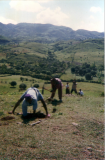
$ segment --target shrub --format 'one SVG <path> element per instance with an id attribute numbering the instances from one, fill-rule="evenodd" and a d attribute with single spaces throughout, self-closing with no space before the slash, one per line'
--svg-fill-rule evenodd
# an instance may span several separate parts
<path id="1" fill-rule="evenodd" d="M 75 73 L 75 68 L 73 66 L 71 69 L 72 74 L 73 73 Z"/>
<path id="2" fill-rule="evenodd" d="M 101 96 L 104 97 L 104 92 L 103 93 L 102 91 Z"/>
<path id="3" fill-rule="evenodd" d="M 12 81 L 11 83 L 10 81 L 10 85 L 14 87 L 16 85 L 17 85 L 16 81 Z"/>
<path id="4" fill-rule="evenodd" d="M 81 82 L 84 82 L 84 80 L 85 79 L 81 78 Z"/>
<path id="5" fill-rule="evenodd" d="M 92 80 L 92 77 L 90 73 L 89 73 L 85 74 L 86 81 L 87 80 Z"/>
<path id="6" fill-rule="evenodd" d="M 23 83 L 22 82 L 19 86 L 19 88 L 25 90 L 27 86 L 27 85 Z"/>
<path id="7" fill-rule="evenodd" d="M 39 84 L 34 84 L 33 87 L 38 88 L 39 88 Z"/>
<path id="8" fill-rule="evenodd" d="M 23 76 L 22 78 L 21 76 L 20 79 L 23 83 L 24 79 Z"/>
<path id="9" fill-rule="evenodd" d="M 50 84 L 51 82 L 50 81 L 48 82 L 48 81 L 44 83 L 46 84 Z"/>

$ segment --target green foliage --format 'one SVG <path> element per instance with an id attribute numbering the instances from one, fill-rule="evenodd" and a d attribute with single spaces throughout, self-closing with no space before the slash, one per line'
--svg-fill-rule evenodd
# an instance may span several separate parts
<path id="1" fill-rule="evenodd" d="M 73 66 L 71 69 L 72 74 L 73 73 L 75 73 L 75 68 Z"/>
<path id="2" fill-rule="evenodd" d="M 39 84 L 34 84 L 33 87 L 38 88 L 39 88 Z"/>
<path id="3" fill-rule="evenodd" d="M 15 75 L 28 76 L 35 77 L 39 79 L 48 80 L 50 80 L 53 76 L 61 78 L 65 76 L 66 76 L 66 72 L 69 68 L 71 69 L 70 73 L 72 77 L 71 71 L 77 76 L 81 76 L 85 77 L 85 74 L 90 73 L 97 81 L 97 77 L 100 78 L 97 74 L 98 71 L 101 72 L 100 75 L 101 78 L 103 76 L 102 72 L 103 66 L 100 66 L 102 62 L 102 57 L 105 55 L 102 55 L 103 51 L 104 42 L 103 39 L 97 39 L 91 40 L 93 39 L 85 40 L 76 40 L 62 41 L 50 43 L 48 44 L 36 42 L 30 39 L 26 42 L 15 43 L 11 43 L 11 45 L 0 46 L 0 54 L 4 56 L 5 57 L 0 56 L 0 74 L 6 74 Z M 19 79 L 23 82 L 24 81 L 28 81 L 28 79 Z M 102 79 L 98 81 L 103 81 L 103 77 Z M 81 80 L 81 77 L 77 78 Z M 97 53 L 98 55 L 100 57 L 97 57 Z M 19 41 L 19 38 L 18 40 L 15 41 Z M 82 58 L 82 63 L 81 61 Z M 73 59 L 73 64 L 72 62 Z"/>
<path id="4" fill-rule="evenodd" d="M 23 83 L 24 79 L 23 76 L 22 78 L 21 76 L 20 79 Z"/>
<path id="5" fill-rule="evenodd" d="M 82 66 L 75 66 L 71 68 L 71 72 L 77 74 L 75 75 L 85 76 L 86 78 L 86 80 L 91 80 L 92 79 L 91 76 L 96 77 L 97 71 L 97 66 L 96 68 L 95 64 L 90 65 L 90 64 L 87 63 L 83 63 Z M 91 75 L 90 77 L 89 79 L 89 75 Z"/>
<path id="6" fill-rule="evenodd" d="M 5 44 L 10 42 L 10 40 L 5 37 L 0 35 L 0 44 Z"/>
<path id="7" fill-rule="evenodd" d="M 104 92 L 103 93 L 102 91 L 101 96 L 104 97 Z"/>
<path id="8" fill-rule="evenodd" d="M 49 50 L 49 53 L 47 57 L 47 59 L 32 55 L 28 55 L 26 56 L 22 54 L 20 55 L 15 56 L 11 54 L 7 58 L 6 63 L 9 64 L 9 68 L 8 69 L 6 65 L 2 65 L 0 71 L 1 74 L 10 74 L 15 75 L 13 74 L 26 76 L 36 77 L 36 78 L 49 80 L 53 74 L 57 73 L 58 74 L 63 74 L 70 64 L 65 62 L 61 62 L 55 58 L 55 54 L 52 54 Z M 24 80 L 21 76 L 20 80 L 23 82 L 25 79 Z M 2 61 L 2 60 L 0 61 L 1 63 Z"/>
<path id="9" fill-rule="evenodd" d="M 19 86 L 19 88 L 25 90 L 27 86 L 27 85 L 23 83 L 22 82 Z"/>
<path id="10" fill-rule="evenodd" d="M 17 86 L 17 82 L 16 81 L 12 81 L 11 83 L 10 81 L 10 85 L 14 87 L 16 84 Z"/>
<path id="11" fill-rule="evenodd" d="M 92 77 L 90 73 L 87 73 L 85 76 L 86 80 L 92 80 Z"/>
<path id="12" fill-rule="evenodd" d="M 95 77 L 97 73 L 95 70 L 92 70 L 91 73 L 91 75 Z"/>
<path id="13" fill-rule="evenodd" d="M 99 65 L 98 69 L 100 70 L 98 71 L 103 71 L 104 69 L 104 64 L 100 64 L 102 65 Z"/>

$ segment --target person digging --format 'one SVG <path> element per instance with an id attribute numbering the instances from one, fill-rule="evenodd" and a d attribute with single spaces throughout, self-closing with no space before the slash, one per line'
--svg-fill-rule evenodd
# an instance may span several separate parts
<path id="1" fill-rule="evenodd" d="M 7 113 L 12 114 L 14 114 L 15 110 L 23 100 L 22 107 L 23 117 L 26 118 L 28 118 L 29 113 L 28 115 L 27 111 L 27 107 L 29 106 L 33 106 L 33 112 L 32 116 L 34 116 L 36 112 L 37 107 L 38 105 L 37 106 L 37 101 L 41 101 L 46 112 L 46 116 L 44 117 L 48 118 L 50 117 L 50 113 L 49 115 L 48 112 L 47 107 L 42 95 L 41 94 L 37 88 L 33 87 L 30 88 L 29 87 L 23 95 L 22 95 L 15 105 L 12 111 Z"/>
<path id="2" fill-rule="evenodd" d="M 55 95 L 56 90 L 58 89 L 58 92 L 59 102 L 62 102 L 62 85 L 63 87 L 61 80 L 57 78 L 53 78 L 52 80 L 51 78 L 51 84 L 52 88 L 51 92 L 52 92 L 51 96 L 47 99 L 50 100 L 52 100 Z"/>

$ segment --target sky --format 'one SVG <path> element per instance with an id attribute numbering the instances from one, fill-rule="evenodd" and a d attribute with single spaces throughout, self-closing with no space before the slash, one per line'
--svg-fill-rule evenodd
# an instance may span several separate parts
<path id="1" fill-rule="evenodd" d="M 74 30 L 83 29 L 87 30 L 92 31 L 104 32 L 104 0 L 31 0 L 0 0 L 0 22 L 4 24 L 13 23 L 11 24 L 26 23 L 36 23 L 47 24 L 51 24 L 59 26 L 65 26 L 73 29 Z"/>

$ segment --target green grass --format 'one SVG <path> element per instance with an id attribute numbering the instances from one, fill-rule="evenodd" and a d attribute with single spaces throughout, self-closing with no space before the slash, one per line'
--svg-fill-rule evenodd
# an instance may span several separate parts
<path id="1" fill-rule="evenodd" d="M 77 90 L 82 89 L 85 95 L 82 97 L 78 95 L 78 97 L 74 92 L 72 96 L 65 95 L 65 87 L 66 83 L 63 83 L 63 103 L 58 103 L 58 92 L 55 96 L 53 102 L 46 101 L 49 113 L 51 114 L 51 118 L 46 120 L 41 118 L 42 122 L 32 127 L 30 124 L 39 120 L 39 118 L 36 119 L 32 118 L 28 120 L 23 120 L 21 115 L 8 115 L 8 111 L 10 111 L 14 108 L 12 107 L 20 97 L 24 91 L 19 92 L 18 87 L 20 83 L 20 76 L 12 76 L 8 77 L 1 77 L 3 81 L 7 80 L 8 82 L 17 79 L 18 85 L 14 88 L 10 88 L 10 84 L 0 83 L 0 146 L 1 144 L 0 151 L 0 159 L 26 159 L 30 160 L 39 159 L 45 160 L 44 159 L 58 160 L 65 159 L 76 159 L 80 160 L 91 159 L 104 159 L 104 115 L 103 111 L 104 99 L 101 95 L 103 91 L 103 85 L 99 84 L 77 82 Z M 1 117 L 2 118 L 8 116 L 12 116 L 16 119 L 5 121 L 1 121 Z M 42 111 L 40 112 L 45 113 L 41 103 L 39 101 L 37 111 Z M 45 100 L 51 95 L 48 91 L 45 91 L 43 96 Z M 40 92 L 43 84 L 43 81 L 36 79 L 37 83 L 39 80 L 40 89 L 39 87 Z M 16 110 L 16 112 L 21 112 L 21 103 Z M 51 85 L 50 84 L 46 84 L 45 87 L 50 89 Z M 28 107 L 28 111 L 32 113 L 32 107 Z M 30 81 L 27 81 L 27 86 L 30 87 Z M 70 88 L 71 90 L 72 83 L 69 83 Z M 21 124 L 17 124 L 17 122 L 21 122 Z"/>
<path id="2" fill-rule="evenodd" d="M 56 51 L 55 53 L 57 57 L 60 61 L 72 61 L 73 57 L 74 58 L 74 62 L 84 63 L 86 62 L 91 64 L 94 63 L 93 60 L 94 58 L 94 60 L 97 64 L 98 65 L 102 64 L 104 57 L 104 44 L 103 40 L 100 39 L 99 41 L 97 40 L 96 39 L 96 43 L 92 42 L 92 40 L 76 41 L 72 41 L 72 44 L 70 44 L 70 41 L 68 41 L 64 43 L 61 43 L 58 45 L 63 47 L 63 49 L 59 51 Z"/>
<path id="3" fill-rule="evenodd" d="M 49 50 L 56 55 L 57 59 L 58 59 L 61 61 L 69 61 L 71 62 L 74 57 L 74 62 L 84 63 L 86 62 L 92 64 L 94 63 L 95 62 L 97 66 L 101 64 L 102 64 L 104 57 L 104 39 L 93 39 L 95 40 L 88 39 L 90 40 L 79 41 L 75 40 L 63 41 L 52 43 L 47 44 L 32 42 L 23 42 L 18 44 L 20 45 L 9 45 L 1 46 L 0 44 L 0 59 L 6 57 L 6 53 L 16 53 L 20 57 L 25 60 L 23 54 L 21 53 L 27 53 L 27 55 L 35 55 L 42 58 L 42 57 L 47 58 L 47 56 L 48 50 Z M 63 49 L 59 50 L 59 48 L 60 47 Z M 94 62 L 93 61 L 94 58 Z"/>

